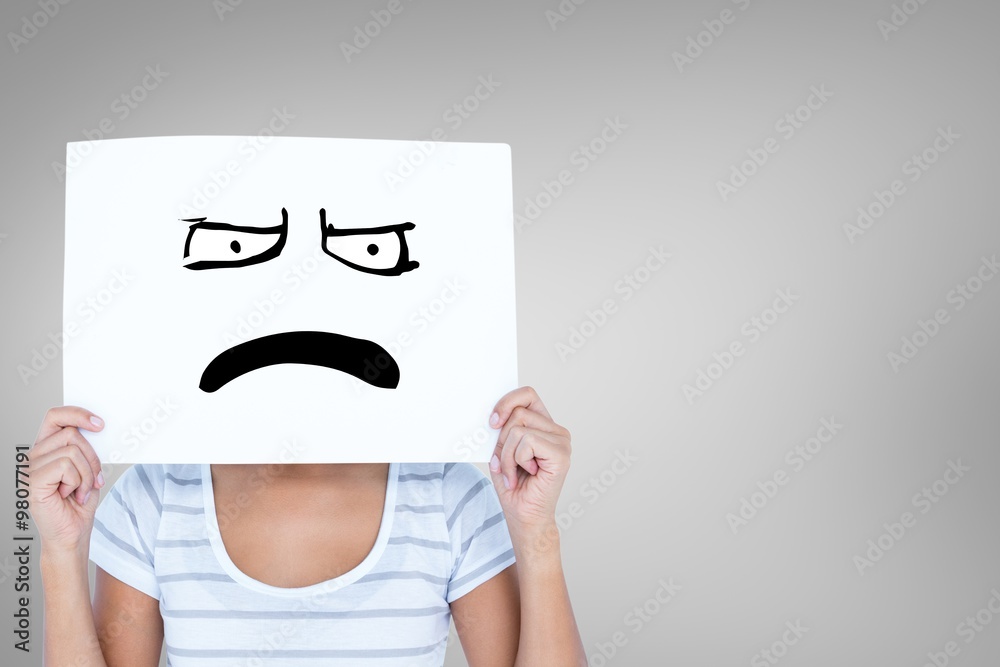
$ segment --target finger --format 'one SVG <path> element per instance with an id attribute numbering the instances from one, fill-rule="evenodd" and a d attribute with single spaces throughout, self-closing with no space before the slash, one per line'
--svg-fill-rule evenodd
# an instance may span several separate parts
<path id="1" fill-rule="evenodd" d="M 29 462 L 33 459 L 44 456 L 63 447 L 70 446 L 79 448 L 84 455 L 97 481 L 97 487 L 103 487 L 104 483 L 101 461 L 89 441 L 81 434 L 77 428 L 67 426 L 45 439 L 37 443 L 29 450 L 28 455 Z"/>
<path id="2" fill-rule="evenodd" d="M 64 427 L 71 426 L 92 431 L 100 431 L 105 423 L 95 414 L 90 411 L 78 406 L 61 406 L 51 408 L 46 412 L 35 440 L 36 443 L 52 435 Z"/>
<path id="3" fill-rule="evenodd" d="M 520 468 L 524 469 L 528 474 L 533 476 L 537 474 L 539 469 L 539 465 L 535 459 L 534 450 L 529 442 L 529 438 L 526 432 L 515 447 L 514 459 Z"/>
<path id="4" fill-rule="evenodd" d="M 513 410 L 501 429 L 498 439 L 501 441 L 505 439 L 509 429 L 516 425 L 529 427 L 537 430 L 550 432 L 556 435 L 564 437 L 569 437 L 569 431 L 563 427 L 557 424 L 549 417 L 538 412 L 533 411 L 523 406 L 517 406 Z"/>
<path id="5" fill-rule="evenodd" d="M 513 410 L 518 406 L 522 406 L 539 413 L 550 419 L 551 417 L 535 390 L 529 386 L 525 386 L 513 390 L 504 395 L 496 404 L 490 419 L 490 424 L 494 429 L 505 423 Z"/>
<path id="6" fill-rule="evenodd" d="M 514 426 L 510 430 L 506 439 L 496 448 L 495 453 L 499 460 L 499 472 L 505 479 L 505 488 L 513 489 L 517 487 L 518 479 L 518 466 L 523 467 L 527 473 L 533 475 L 537 474 L 539 467 L 535 455 L 536 451 L 543 454 L 557 451 L 559 443 L 552 440 L 552 435 L 545 432 L 531 429 L 521 426 Z"/>
<path id="7" fill-rule="evenodd" d="M 496 474 L 502 475 L 504 487 L 509 490 L 516 486 L 516 463 L 513 458 L 516 441 L 519 437 L 518 429 L 525 428 L 521 426 L 515 426 L 507 432 L 507 436 L 503 439 L 498 440 L 494 453 L 494 457 L 498 459 Z"/>
<path id="8" fill-rule="evenodd" d="M 548 470 L 552 472 L 552 464 L 557 462 L 564 457 L 568 458 L 567 453 L 568 447 L 566 443 L 558 438 L 554 437 L 550 433 L 529 428 L 524 430 L 519 441 L 514 446 L 514 461 L 530 475 L 537 475 L 540 470 Z"/>
<path id="9" fill-rule="evenodd" d="M 85 495 L 94 488 L 95 476 L 89 463 L 83 453 L 78 447 L 70 445 L 56 450 L 36 459 L 32 464 L 32 470 L 44 468 L 47 464 L 60 459 L 65 460 L 77 469 L 79 479 L 74 487 L 67 490 L 60 487 L 60 496 L 65 497 L 74 490 L 77 492 L 77 500 L 83 505 Z"/>
<path id="10" fill-rule="evenodd" d="M 68 457 L 58 457 L 37 468 L 32 471 L 32 483 L 31 492 L 34 497 L 33 501 L 38 503 L 38 499 L 57 493 L 60 498 L 65 498 L 82 485 L 82 477 L 79 470 Z"/>

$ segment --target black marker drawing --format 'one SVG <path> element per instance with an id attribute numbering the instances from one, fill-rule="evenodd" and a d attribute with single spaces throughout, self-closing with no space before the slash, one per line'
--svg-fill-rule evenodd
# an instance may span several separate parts
<path id="1" fill-rule="evenodd" d="M 398 364 L 386 350 L 372 341 L 321 331 L 294 331 L 270 335 L 241 343 L 217 355 L 205 368 L 198 387 L 208 393 L 213 393 L 234 379 L 259 368 L 286 363 L 315 365 L 342 371 L 376 387 L 396 389 L 400 374 Z M 266 261 L 279 255 L 286 241 L 288 225 L 287 210 L 282 208 L 282 225 L 267 228 L 239 226 L 218 222 L 207 222 L 205 218 L 183 219 L 192 224 L 184 247 L 184 258 L 194 258 L 184 267 L 192 270 L 241 267 Z M 325 209 L 320 209 L 323 251 L 351 268 L 371 274 L 395 276 L 417 268 L 420 263 L 409 260 L 404 232 L 416 228 L 413 222 L 370 228 L 337 230 L 326 224 Z"/>
<path id="2" fill-rule="evenodd" d="M 288 224 L 288 217 L 286 209 L 282 208 L 282 223 L 276 226 L 263 228 L 242 226 L 219 222 L 206 222 L 206 218 L 181 219 L 185 222 L 192 222 L 184 247 L 184 258 L 193 257 L 193 261 L 185 265 L 185 268 L 195 270 L 242 267 L 267 261 L 279 255 L 286 241 Z"/>
<path id="3" fill-rule="evenodd" d="M 370 228 L 336 229 L 332 225 L 327 225 L 325 209 L 320 209 L 320 218 L 322 237 L 322 249 L 328 255 L 356 270 L 377 275 L 396 276 L 419 267 L 419 262 L 409 260 L 408 251 L 404 232 L 415 228 L 415 224 L 410 222 Z"/>
<path id="4" fill-rule="evenodd" d="M 384 348 L 371 341 L 328 332 L 312 331 L 296 331 L 273 334 L 241 343 L 219 354 L 205 368 L 199 386 L 205 392 L 212 393 L 236 378 L 251 371 L 276 364 L 291 363 L 315 365 L 342 371 L 376 387 L 394 389 L 398 386 L 400 374 L 397 362 Z"/>

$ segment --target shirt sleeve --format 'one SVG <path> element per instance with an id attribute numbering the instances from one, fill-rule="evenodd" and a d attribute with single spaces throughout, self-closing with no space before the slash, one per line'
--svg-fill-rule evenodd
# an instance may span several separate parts
<path id="1" fill-rule="evenodd" d="M 102 500 L 97 509 L 90 541 L 90 560 L 117 579 L 156 599 L 161 597 L 154 566 L 154 550 L 162 509 L 163 476 L 161 467 L 136 464 L 123 473 Z"/>
<path id="2" fill-rule="evenodd" d="M 449 604 L 497 574 L 515 562 L 513 547 L 498 497 L 490 480 L 480 469 L 470 463 L 449 463 L 445 467 L 442 483 L 442 497 L 454 561 L 446 598 Z"/>

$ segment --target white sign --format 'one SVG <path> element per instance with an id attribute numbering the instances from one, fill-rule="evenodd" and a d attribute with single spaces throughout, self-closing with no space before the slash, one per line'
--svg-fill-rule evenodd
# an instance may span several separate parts
<path id="1" fill-rule="evenodd" d="M 502 144 L 440 143 L 347 139 L 276 137 L 253 151 L 244 150 L 256 137 L 160 137 L 91 142 L 87 158 L 67 176 L 64 314 L 64 404 L 87 407 L 106 420 L 102 433 L 85 433 L 104 462 L 183 463 L 384 462 L 487 461 L 499 434 L 487 424 L 494 402 L 517 385 L 512 188 L 509 146 Z M 415 154 L 421 158 L 404 182 L 388 185 L 384 175 Z"/>

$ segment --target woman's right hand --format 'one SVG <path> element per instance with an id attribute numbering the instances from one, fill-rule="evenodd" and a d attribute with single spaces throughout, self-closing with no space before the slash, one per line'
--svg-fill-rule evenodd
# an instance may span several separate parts
<path id="1" fill-rule="evenodd" d="M 101 463 L 93 448 L 80 432 L 80 428 L 95 432 L 103 429 L 103 421 L 91 412 L 75 405 L 50 408 L 44 418 L 33 446 L 28 452 L 30 513 L 38 528 L 43 552 L 71 552 L 80 553 L 88 547 L 95 513 L 99 502 L 99 490 L 105 482 L 101 473 Z"/>

